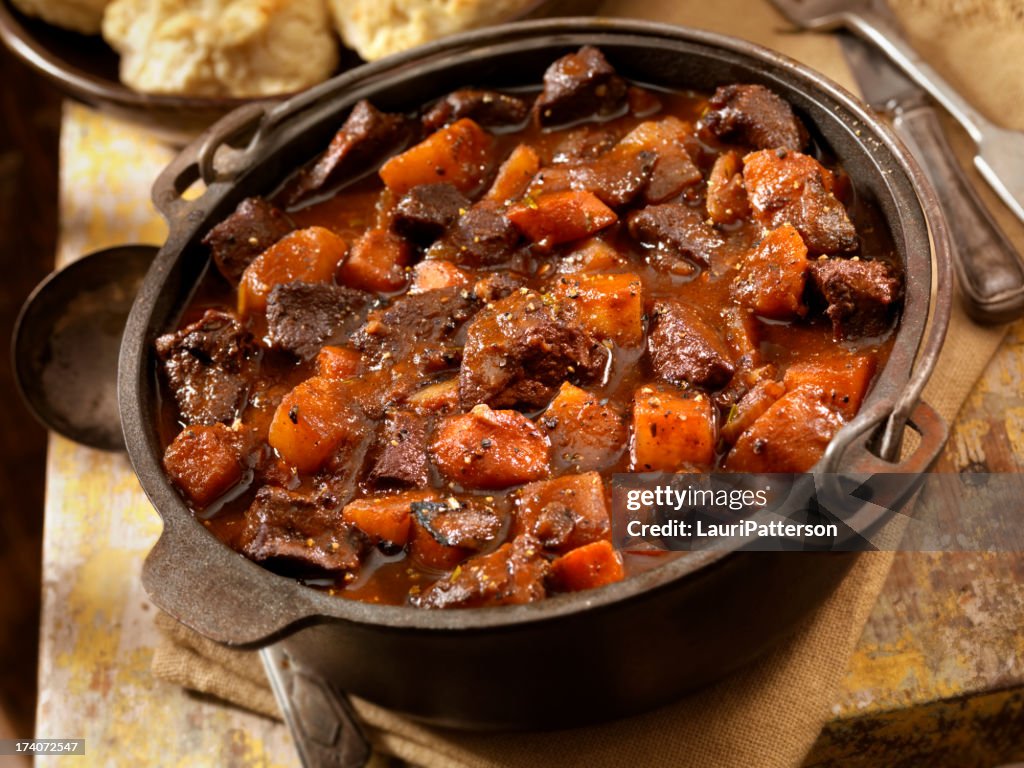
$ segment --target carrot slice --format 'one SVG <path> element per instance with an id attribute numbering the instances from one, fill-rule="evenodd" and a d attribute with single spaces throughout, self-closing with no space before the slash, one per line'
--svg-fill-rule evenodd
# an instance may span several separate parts
<path id="1" fill-rule="evenodd" d="M 555 560 L 552 564 L 550 577 L 552 585 L 560 591 L 581 591 L 595 588 L 623 580 L 625 575 L 622 560 L 609 541 L 601 540 L 575 549 Z"/>
<path id="2" fill-rule="evenodd" d="M 616 222 L 618 217 L 614 212 L 591 192 L 583 191 L 564 190 L 540 195 L 537 199 L 529 198 L 510 207 L 506 215 L 511 222 L 531 240 L 552 245 L 587 237 Z"/>
<path id="3" fill-rule="evenodd" d="M 263 312 L 266 308 L 267 298 L 274 286 L 300 280 L 307 282 L 329 282 L 333 277 L 338 264 L 344 257 L 347 250 L 347 243 L 333 232 L 323 227 L 313 226 L 290 233 L 256 257 L 243 272 L 238 291 L 238 312 L 243 318 L 254 312 Z"/>
<path id="4" fill-rule="evenodd" d="M 381 168 L 379 173 L 386 186 L 397 194 L 403 194 L 416 185 L 449 182 L 464 193 L 470 193 L 479 187 L 482 167 L 486 168 L 490 159 L 491 138 L 479 125 L 469 118 L 464 118 L 430 135 L 427 139 L 387 161 Z"/>

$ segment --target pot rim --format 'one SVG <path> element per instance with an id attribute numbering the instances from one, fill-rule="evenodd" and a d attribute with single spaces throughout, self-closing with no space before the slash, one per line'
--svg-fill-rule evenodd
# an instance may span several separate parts
<path id="1" fill-rule="evenodd" d="M 181 237 L 182 228 L 201 226 L 202 215 L 193 215 L 202 198 L 186 203 L 176 197 L 203 169 L 219 184 L 213 160 L 219 143 L 256 113 L 242 109 L 228 116 L 182 152 L 154 188 L 154 199 L 170 221 L 172 233 L 152 266 L 129 319 L 122 348 L 119 375 L 120 409 L 130 458 L 145 492 L 164 522 L 164 533 L 145 564 L 144 581 L 154 600 L 182 622 L 219 641 L 235 644 L 262 643 L 310 623 L 339 620 L 381 629 L 472 632 L 559 619 L 585 611 L 602 609 L 650 590 L 667 588 L 680 579 L 695 577 L 739 552 L 709 551 L 689 554 L 602 589 L 549 597 L 537 603 L 456 611 L 430 611 L 408 606 L 377 605 L 335 597 L 276 574 L 229 549 L 198 523 L 164 474 L 147 413 L 143 413 L 139 392 L 156 384 L 148 348 L 153 340 L 149 325 L 168 272 L 181 255 L 188 238 Z M 275 129 L 327 97 L 341 98 L 340 91 L 409 69 L 418 63 L 463 50 L 498 47 L 520 37 L 547 37 L 551 44 L 580 45 L 579 35 L 654 38 L 718 49 L 786 74 L 792 81 L 840 108 L 868 134 L 857 139 L 863 146 L 872 138 L 875 151 L 907 177 L 915 194 L 912 215 L 920 213 L 931 237 L 929 276 L 936 284 L 933 299 L 931 285 L 916 288 L 914 317 L 908 317 L 909 295 L 895 340 L 912 347 L 905 356 L 906 375 L 893 367 L 893 357 L 879 373 L 859 415 L 836 434 L 825 457 L 813 471 L 836 466 L 853 442 L 867 440 L 867 434 L 891 416 L 908 391 L 915 402 L 933 366 L 949 314 L 951 283 L 945 225 L 932 191 L 915 162 L 889 128 L 873 115 L 855 96 L 821 74 L 777 52 L 740 39 L 711 32 L 660 23 L 600 18 L 569 18 L 515 23 L 458 35 L 354 70 L 258 115 L 263 121 L 245 154 L 264 141 L 272 141 Z M 175 568 L 167 558 L 194 546 L 203 547 L 220 573 L 232 572 L 249 593 L 272 594 L 277 617 L 250 631 L 202 628 L 186 608 L 193 602 L 169 599 L 159 585 Z M 877 471 L 899 471 L 899 466 L 870 457 L 864 449 L 862 458 Z M 929 313 L 932 325 L 927 342 L 922 349 Z M 915 367 L 914 356 L 923 349 Z"/>

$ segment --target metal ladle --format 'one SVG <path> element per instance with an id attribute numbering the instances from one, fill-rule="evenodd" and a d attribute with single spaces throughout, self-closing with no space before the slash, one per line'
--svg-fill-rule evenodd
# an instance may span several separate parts
<path id="1" fill-rule="evenodd" d="M 117 398 L 117 374 L 119 350 L 126 320 L 144 277 L 158 249 L 152 246 L 128 245 L 94 252 L 49 275 L 36 287 L 23 306 L 15 325 L 12 343 L 13 367 L 22 397 L 33 414 L 45 426 L 81 444 L 106 450 L 124 450 Z M 279 645 L 263 649 L 261 657 L 305 767 L 361 768 L 369 759 L 371 748 L 346 697 L 325 682 L 293 665 Z"/>
<path id="2" fill-rule="evenodd" d="M 111 451 L 124 450 L 117 398 L 117 369 L 122 333 L 136 294 L 158 249 L 152 246 L 127 245 L 94 252 L 49 275 L 33 291 L 19 312 L 12 339 L 12 365 L 19 390 L 28 408 L 43 425 L 80 444 Z"/>

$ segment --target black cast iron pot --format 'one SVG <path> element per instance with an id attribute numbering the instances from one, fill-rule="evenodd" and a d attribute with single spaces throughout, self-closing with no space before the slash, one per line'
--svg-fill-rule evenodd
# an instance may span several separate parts
<path id="1" fill-rule="evenodd" d="M 431 722 L 474 728 L 560 727 L 607 719 L 649 708 L 723 676 L 781 640 L 833 591 L 854 560 L 853 554 L 710 552 L 695 554 L 601 590 L 554 597 L 523 606 L 450 611 L 372 605 L 334 598 L 264 569 L 227 548 L 197 523 L 162 471 L 154 339 L 175 325 L 210 260 L 199 239 L 246 196 L 270 193 L 286 176 L 324 148 L 356 100 L 366 97 L 383 110 L 408 111 L 465 84 L 505 87 L 539 84 L 543 71 L 554 59 L 587 43 L 599 46 L 619 73 L 635 81 L 667 88 L 710 90 L 721 83 L 762 82 L 792 103 L 819 142 L 828 146 L 888 224 L 907 278 L 905 307 L 892 354 L 857 417 L 838 434 L 817 470 L 921 472 L 932 463 L 945 437 L 943 422 L 917 399 L 934 363 L 949 312 L 951 283 L 944 225 L 920 171 L 892 134 L 851 95 L 821 76 L 772 51 L 716 34 L 657 24 L 593 19 L 566 19 L 510 25 L 463 35 L 352 71 L 282 104 L 254 104 L 232 113 L 186 149 L 157 180 L 153 199 L 170 224 L 170 235 L 153 264 L 128 321 L 120 359 L 119 398 L 127 449 L 144 489 L 164 521 L 164 532 L 144 565 L 143 581 L 154 602 L 186 625 L 220 643 L 257 648 L 280 639 L 293 660 L 353 694 Z M 891 463 L 907 423 L 921 433 L 917 450 L 899 463 Z M 200 198 L 187 201 L 180 194 L 200 177 L 207 186 Z M 861 522 L 864 529 L 884 522 L 876 507 Z"/>

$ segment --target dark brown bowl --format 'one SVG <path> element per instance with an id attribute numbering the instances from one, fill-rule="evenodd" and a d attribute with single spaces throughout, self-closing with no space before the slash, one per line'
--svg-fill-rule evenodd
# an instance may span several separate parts
<path id="1" fill-rule="evenodd" d="M 164 532 L 145 564 L 143 582 L 157 605 L 216 642 L 252 647 L 281 639 L 292 658 L 347 691 L 427 721 L 471 728 L 561 727 L 606 719 L 655 706 L 731 672 L 788 635 L 837 585 L 856 557 L 848 554 L 709 552 L 694 554 L 603 589 L 552 597 L 534 604 L 460 611 L 427 611 L 408 607 L 371 605 L 332 597 L 266 570 L 225 547 L 195 520 L 162 470 L 154 338 L 174 327 L 210 260 L 199 238 L 247 196 L 270 193 L 290 172 L 322 150 L 356 100 L 367 97 L 383 110 L 410 110 L 461 85 L 508 87 L 536 84 L 551 61 L 583 44 L 596 44 L 624 77 L 667 88 L 707 90 L 734 81 L 765 83 L 793 104 L 818 141 L 832 152 L 887 223 L 907 278 L 905 307 L 892 352 L 858 415 L 834 440 L 817 471 L 924 471 L 941 448 L 945 428 L 929 408 L 916 403 L 942 340 L 950 305 L 950 271 L 944 224 L 920 170 L 892 134 L 853 95 L 790 59 L 740 40 L 696 30 L 630 21 L 561 19 L 524 23 L 467 34 L 354 70 L 273 109 L 253 105 L 231 115 L 172 161 L 154 188 L 154 201 L 170 222 L 170 233 L 143 286 L 128 323 L 120 361 L 119 397 L 128 452 L 144 489 L 163 519 Z M 891 453 L 910 413 L 922 446 L 900 465 L 884 461 L 868 449 L 881 440 Z M 862 512 L 857 525 L 867 531 L 887 519 L 877 506 Z M 202 198 L 185 202 L 179 195 L 201 175 L 208 185 Z"/>

